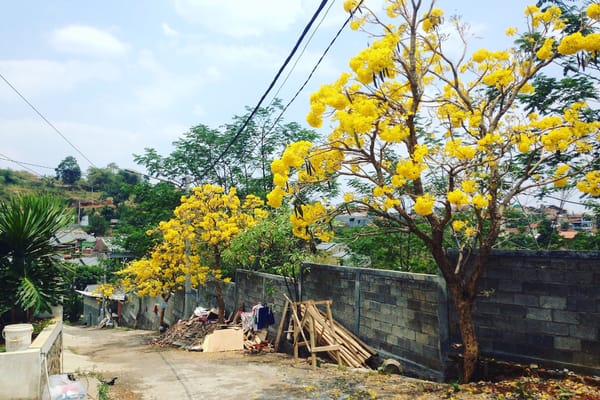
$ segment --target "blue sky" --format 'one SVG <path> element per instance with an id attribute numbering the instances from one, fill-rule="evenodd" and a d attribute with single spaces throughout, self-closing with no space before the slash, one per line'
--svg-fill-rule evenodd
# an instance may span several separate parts
<path id="1" fill-rule="evenodd" d="M 91 2 L 24 0 L 4 3 L 0 28 L 0 72 L 99 168 L 113 162 L 122 168 L 142 169 L 133 162 L 132 153 L 142 154 L 146 147 L 154 147 L 164 156 L 171 151 L 171 143 L 194 124 L 202 123 L 215 128 L 231 121 L 232 116 L 245 113 L 244 106 L 254 106 L 289 52 L 319 2 L 304 0 L 178 0 L 146 1 L 140 0 Z M 0 168 L 24 169 L 18 165 L 3 158 L 55 168 L 65 156 L 74 155 L 84 171 L 91 165 L 30 109 L 4 82 L 0 80 Z M 466 1 L 439 0 L 438 4 L 449 15 L 460 15 L 473 26 L 472 48 L 502 48 L 511 43 L 504 35 L 505 27 L 522 25 L 525 1 Z M 340 73 L 347 70 L 348 58 L 366 45 L 368 38 L 362 33 L 347 29 L 340 37 L 307 88 L 283 118 L 306 125 L 304 117 L 308 110 L 308 97 L 320 84 L 334 81 Z M 345 18 L 341 0 L 336 0 L 279 96 L 285 103 L 292 97 Z M 39 174 L 54 175 L 51 169 L 28 166 Z M 380 8 L 380 0 L 365 1 L 375 9 Z"/>

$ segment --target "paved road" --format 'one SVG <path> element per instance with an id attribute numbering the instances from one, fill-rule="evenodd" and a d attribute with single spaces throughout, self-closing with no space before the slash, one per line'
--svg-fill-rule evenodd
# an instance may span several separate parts
<path id="1" fill-rule="evenodd" d="M 452 386 L 412 379 L 396 375 L 385 375 L 374 372 L 357 371 L 328 364 L 314 370 L 303 360 L 297 363 L 287 355 L 274 353 L 254 355 L 241 352 L 201 353 L 146 345 L 153 333 L 145 331 L 114 329 L 104 329 L 64 326 L 64 372 L 77 372 L 83 382 L 93 382 L 83 373 L 94 371 L 101 374 L 105 381 L 118 376 L 115 386 L 110 388 L 109 395 L 116 400 L 151 400 L 158 399 L 181 400 L 200 399 L 204 400 L 255 399 L 283 400 L 328 399 L 352 399 L 356 400 L 379 399 L 409 399 L 436 400 L 447 397 Z M 487 393 L 474 394 L 468 389 L 451 395 L 456 399 L 496 399 L 494 395 Z M 90 384 L 90 399 L 97 399 L 97 390 Z"/>
<path id="2" fill-rule="evenodd" d="M 145 331 L 113 329 L 111 330 L 92 328 L 64 326 L 64 372 L 98 372 L 107 380 L 114 376 L 118 377 L 116 385 L 110 390 L 119 394 L 118 398 L 141 399 L 185 399 L 294 398 L 294 392 L 298 393 L 298 398 L 306 398 L 304 382 L 307 374 L 313 374 L 304 362 L 295 366 L 288 356 L 279 354 L 250 355 L 239 352 L 209 353 L 188 352 L 175 349 L 167 349 L 145 344 L 153 334 Z"/>

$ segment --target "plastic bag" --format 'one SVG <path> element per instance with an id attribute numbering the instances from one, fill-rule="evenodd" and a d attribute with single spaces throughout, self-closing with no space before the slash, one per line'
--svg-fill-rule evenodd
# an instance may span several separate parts
<path id="1" fill-rule="evenodd" d="M 50 375 L 48 379 L 48 386 L 45 387 L 43 396 L 42 397 L 43 400 L 85 400 L 87 397 L 87 388 L 79 381 L 73 381 L 69 379 L 68 375 L 64 374 L 58 375 Z M 48 394 L 48 387 L 49 385 L 50 390 Z"/>

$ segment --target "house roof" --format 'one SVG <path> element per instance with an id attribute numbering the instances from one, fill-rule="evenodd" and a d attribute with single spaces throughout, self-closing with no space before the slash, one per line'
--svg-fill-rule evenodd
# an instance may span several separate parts
<path id="1" fill-rule="evenodd" d="M 79 241 L 84 241 L 95 242 L 95 237 L 88 234 L 80 228 L 75 227 L 59 230 L 56 234 L 54 238 L 56 244 L 60 245 L 73 243 Z"/>
<path id="2" fill-rule="evenodd" d="M 579 233 L 576 231 L 572 230 L 568 231 L 560 231 L 559 234 L 562 237 L 566 239 L 572 239 Z"/>
<path id="3" fill-rule="evenodd" d="M 116 243 L 116 238 L 114 237 L 98 237 L 96 241 L 100 241 L 104 246 L 111 251 L 115 252 L 124 251 L 124 249 Z"/>

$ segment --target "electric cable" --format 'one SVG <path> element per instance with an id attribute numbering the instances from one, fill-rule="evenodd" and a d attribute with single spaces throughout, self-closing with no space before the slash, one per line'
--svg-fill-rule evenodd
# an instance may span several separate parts
<path id="1" fill-rule="evenodd" d="M 53 124 L 23 95 L 0 73 L 0 77 L 20 98 L 40 117 L 60 136 L 74 149 L 91 165 L 96 168 L 96 165 L 81 151 Z"/>
<path id="2" fill-rule="evenodd" d="M 12 162 L 17 164 L 24 168 L 32 173 L 37 176 L 41 176 L 41 174 L 25 165 L 27 163 L 22 163 L 18 161 L 11 159 L 8 157 L 0 153 L 0 155 L 4 160 Z"/>
<path id="3" fill-rule="evenodd" d="M 283 87 L 287 82 L 303 55 L 309 45 L 325 19 L 328 15 L 330 11 L 335 3 L 335 0 L 333 0 L 328 7 L 324 14 L 315 28 L 312 32 L 295 61 L 291 68 L 276 92 L 273 96 L 273 99 L 277 98 Z M 273 100 L 270 101 L 269 106 L 272 104 Z"/>
<path id="4" fill-rule="evenodd" d="M 234 143 L 238 140 L 242 133 L 256 113 L 271 90 L 296 52 L 298 48 L 314 22 L 328 1 L 329 0 L 322 0 L 319 6 L 304 29 L 287 58 L 279 69 L 277 73 L 253 110 L 232 138 L 228 143 L 225 148 L 211 165 L 204 172 L 212 170 L 221 160 L 229 150 Z"/>
<path id="5" fill-rule="evenodd" d="M 0 159 L 7 161 L 32 166 L 46 169 L 55 170 L 55 168 L 38 164 L 21 161 L 18 161 L 10 158 L 0 153 Z"/>
<path id="6" fill-rule="evenodd" d="M 302 91 L 306 86 L 314 74 L 320 64 L 342 32 L 348 24 L 352 18 L 357 9 L 361 6 L 364 1 L 365 0 L 361 0 L 360 2 L 350 14 L 348 18 L 344 22 L 322 54 L 313 68 L 307 78 L 291 99 L 281 111 L 271 127 L 268 131 L 269 134 L 275 127 L 289 107 L 297 98 Z"/>

